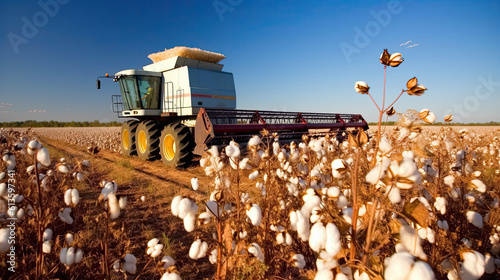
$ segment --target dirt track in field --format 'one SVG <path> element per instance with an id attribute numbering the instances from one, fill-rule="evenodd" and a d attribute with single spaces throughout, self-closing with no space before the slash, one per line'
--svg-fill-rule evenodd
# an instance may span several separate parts
<path id="1" fill-rule="evenodd" d="M 95 170 L 94 184 L 81 194 L 90 197 L 97 197 L 102 189 L 97 185 L 100 180 L 115 181 L 119 184 L 118 194 L 127 196 L 128 201 L 126 209 L 120 218 L 121 226 L 126 227 L 126 234 L 115 241 L 117 248 L 112 248 L 111 254 L 114 259 L 128 253 L 134 254 L 138 260 L 137 268 L 139 272 L 134 276 L 126 279 L 135 279 L 147 264 L 151 257 L 146 255 L 147 243 L 151 238 L 157 237 L 164 243 L 163 233 L 168 239 L 171 244 L 165 246 L 164 252 L 174 258 L 183 279 L 199 279 L 208 278 L 213 275 L 213 267 L 204 259 L 196 261 L 188 257 L 189 246 L 195 240 L 193 233 L 186 233 L 181 219 L 172 215 L 170 205 L 173 196 L 178 195 L 187 196 L 197 201 L 199 206 L 208 196 L 210 180 L 199 166 L 194 166 L 185 170 L 180 170 L 164 166 L 161 161 L 149 162 L 142 161 L 136 157 L 127 157 L 105 150 L 100 151 L 94 158 L 87 152 L 86 148 L 80 146 L 42 137 L 44 145 L 59 151 L 67 158 L 74 158 L 80 161 L 86 159 L 91 161 Z M 155 262 L 152 262 L 138 279 L 158 279 L 162 276 L 157 271 Z M 200 190 L 194 191 L 191 187 L 191 180 L 194 176 L 199 178 Z M 141 196 L 145 196 L 147 201 L 141 202 Z M 156 259 L 158 263 L 161 259 L 162 255 Z M 91 202 L 88 209 L 93 206 Z"/>

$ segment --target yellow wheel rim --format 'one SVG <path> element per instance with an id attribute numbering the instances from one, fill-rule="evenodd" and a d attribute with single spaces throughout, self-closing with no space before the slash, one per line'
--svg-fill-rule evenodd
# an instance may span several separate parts
<path id="1" fill-rule="evenodd" d="M 165 136 L 163 143 L 163 154 L 166 159 L 170 161 L 171 160 L 175 157 L 176 149 L 175 141 L 171 134 L 169 134 Z"/>
<path id="2" fill-rule="evenodd" d="M 147 148 L 147 139 L 146 134 L 145 132 L 141 130 L 139 133 L 138 138 L 138 143 L 139 149 L 141 153 L 145 153 L 145 152 Z"/>
<path id="3" fill-rule="evenodd" d="M 124 150 L 128 150 L 130 146 L 128 145 L 130 144 L 129 141 L 129 133 L 128 129 L 124 129 L 122 133 L 122 143 Z"/>

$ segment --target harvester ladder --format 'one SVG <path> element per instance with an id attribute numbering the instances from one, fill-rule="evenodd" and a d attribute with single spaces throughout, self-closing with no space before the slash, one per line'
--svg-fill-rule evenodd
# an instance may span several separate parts
<path id="1" fill-rule="evenodd" d="M 175 92 L 174 91 L 174 84 L 171 82 L 167 82 L 166 91 L 164 94 L 164 101 L 163 112 L 161 113 L 176 113 L 177 115 L 181 115 L 182 113 L 182 106 L 183 96 L 184 90 L 182 89 Z"/>

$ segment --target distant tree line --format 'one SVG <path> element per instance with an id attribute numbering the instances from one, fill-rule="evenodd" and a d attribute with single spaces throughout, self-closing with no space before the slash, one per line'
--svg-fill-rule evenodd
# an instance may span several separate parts
<path id="1" fill-rule="evenodd" d="M 54 120 L 48 121 L 44 121 L 26 120 L 28 121 L 0 122 L 0 127 L 119 127 L 123 124 L 120 122 L 114 121 L 102 123 L 97 120 L 91 122 L 87 121 L 80 122 L 74 121 L 68 122 L 52 121 Z"/>
<path id="2" fill-rule="evenodd" d="M 454 123 L 452 122 L 450 123 L 436 122 L 432 124 L 423 123 L 422 125 L 427 126 L 500 126 L 500 122 L 489 121 L 491 122 L 481 123 Z M 396 122 L 392 121 L 388 122 L 382 122 L 382 125 L 386 125 L 391 126 L 396 124 Z M 375 122 L 369 122 L 370 127 L 371 126 L 375 126 L 379 124 Z"/>

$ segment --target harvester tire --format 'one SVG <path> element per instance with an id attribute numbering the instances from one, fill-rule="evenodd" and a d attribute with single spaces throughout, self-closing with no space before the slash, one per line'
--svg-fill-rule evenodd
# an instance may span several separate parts
<path id="1" fill-rule="evenodd" d="M 122 124 L 121 131 L 121 150 L 123 155 L 128 156 L 136 155 L 137 153 L 136 149 L 135 136 L 136 130 L 139 123 L 138 121 L 132 120 L 128 120 Z"/>
<path id="2" fill-rule="evenodd" d="M 160 127 L 159 123 L 153 120 L 147 120 L 139 123 L 135 134 L 136 146 L 137 153 L 139 157 L 144 160 L 152 161 L 157 159 L 159 154 L 159 145 Z"/>
<path id="3" fill-rule="evenodd" d="M 188 127 L 179 123 L 172 123 L 165 126 L 161 133 L 160 140 L 160 151 L 161 159 L 165 165 L 176 167 L 186 167 L 190 165 L 193 157 L 194 139 Z"/>

